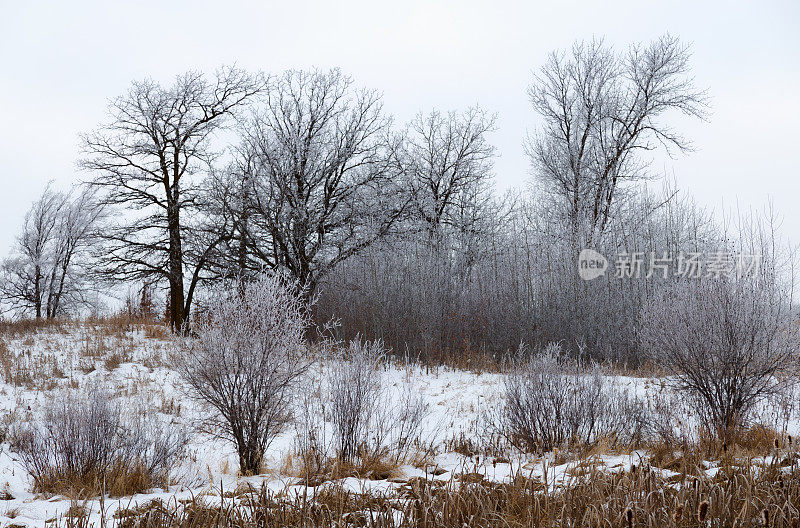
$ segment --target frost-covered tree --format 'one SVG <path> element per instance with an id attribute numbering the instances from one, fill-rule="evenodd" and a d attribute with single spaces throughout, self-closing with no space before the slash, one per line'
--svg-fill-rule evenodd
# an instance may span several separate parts
<path id="1" fill-rule="evenodd" d="M 495 119 L 478 108 L 472 108 L 462 113 L 450 112 L 446 114 L 434 111 L 427 115 L 420 114 L 410 123 L 397 157 L 398 162 L 411 190 L 410 214 L 425 230 L 436 232 L 447 228 L 457 231 L 468 231 L 477 228 L 481 209 L 487 209 L 487 203 L 491 201 L 491 184 L 494 149 L 485 136 L 494 128 Z"/>
<path id="2" fill-rule="evenodd" d="M 21 232 L 12 253 L 0 266 L 0 298 L 15 310 L 33 315 L 38 319 L 44 317 L 49 319 L 65 314 L 86 304 L 90 286 L 86 270 L 90 251 L 98 236 L 98 228 L 103 216 L 103 209 L 92 193 L 83 188 L 67 193 L 54 191 L 48 186 L 37 201 L 31 207 L 25 216 Z"/>
<path id="3" fill-rule="evenodd" d="M 689 74 L 689 48 L 674 37 L 666 35 L 646 45 L 633 45 L 624 53 L 619 53 L 599 40 L 575 43 L 570 52 L 554 51 L 535 77 L 528 91 L 533 108 L 544 119 L 543 127 L 528 140 L 527 149 L 533 166 L 535 179 L 543 190 L 555 198 L 560 218 L 566 225 L 573 243 L 588 247 L 597 242 L 606 229 L 627 184 L 645 176 L 648 162 L 641 154 L 663 146 L 668 151 L 684 151 L 692 147 L 688 141 L 664 122 L 665 115 L 675 112 L 702 118 L 706 109 L 705 93 L 696 88 Z"/>
<path id="4" fill-rule="evenodd" d="M 173 329 L 181 329 L 188 317 L 194 293 L 204 261 L 203 257 L 220 239 L 195 236 L 193 215 L 197 214 L 199 182 L 196 175 L 206 169 L 213 158 L 212 138 L 229 120 L 232 115 L 265 89 L 265 80 L 259 75 L 253 75 L 236 68 L 224 67 L 210 80 L 198 72 L 188 72 L 177 77 L 172 85 L 164 86 L 152 80 L 134 82 L 128 93 L 113 100 L 110 105 L 108 122 L 83 138 L 85 154 L 82 166 L 96 175 L 91 184 L 101 191 L 103 204 L 120 208 L 117 222 L 104 231 L 104 253 L 97 269 L 111 280 L 156 280 L 168 282 L 170 318 Z M 186 247 L 194 243 L 204 243 L 204 248 Z"/>
<path id="5" fill-rule="evenodd" d="M 389 162 L 388 128 L 390 121 L 383 113 L 380 97 L 375 91 L 355 88 L 353 80 L 337 70 L 326 71 L 288 71 L 278 78 L 267 94 L 265 106 L 256 111 L 244 129 L 244 145 L 240 151 L 241 159 L 225 182 L 228 190 L 216 195 L 230 198 L 228 205 L 233 206 L 230 217 L 248 219 L 239 223 L 238 239 L 227 256 L 235 261 L 233 267 L 263 267 L 287 271 L 307 294 L 312 294 L 320 281 L 335 265 L 351 257 L 388 233 L 403 211 L 404 197 L 397 184 L 396 171 Z"/>

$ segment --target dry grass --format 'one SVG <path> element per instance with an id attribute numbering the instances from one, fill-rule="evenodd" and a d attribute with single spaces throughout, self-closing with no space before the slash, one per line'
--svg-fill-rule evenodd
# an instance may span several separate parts
<path id="1" fill-rule="evenodd" d="M 567 485 L 550 491 L 540 479 L 518 474 L 508 483 L 500 484 L 466 476 L 448 483 L 428 481 L 420 478 L 411 479 L 393 492 L 353 493 L 335 482 L 317 489 L 315 493 L 273 493 L 263 486 L 260 490 L 244 489 L 219 494 L 230 500 L 198 498 L 187 503 L 154 501 L 145 506 L 119 514 L 120 526 L 127 528 L 202 528 L 216 526 L 332 527 L 336 526 L 453 528 L 472 527 L 624 527 L 645 526 L 682 528 L 716 526 L 797 528 L 800 499 L 800 470 L 795 459 L 791 466 L 772 465 L 758 469 L 726 466 L 714 477 L 688 478 L 679 482 L 664 478 L 648 466 L 614 474 L 591 467 L 587 474 L 573 477 Z"/>
<path id="2" fill-rule="evenodd" d="M 112 371 L 119 367 L 123 363 L 131 361 L 130 355 L 123 352 L 116 352 L 105 358 L 104 365 L 107 371 Z"/>
<path id="3" fill-rule="evenodd" d="M 128 335 L 132 332 L 143 332 L 146 338 L 163 340 L 167 339 L 172 335 L 169 327 L 160 320 L 146 317 L 136 317 L 124 312 L 110 316 L 96 317 L 89 317 L 81 321 L 85 327 L 93 330 L 96 335 L 107 337 L 124 337 Z"/>
<path id="4" fill-rule="evenodd" d="M 335 458 L 321 458 L 312 454 L 305 454 L 294 455 L 290 460 L 285 462 L 285 467 L 295 476 L 299 477 L 306 486 L 315 487 L 325 482 L 334 481 L 349 477 L 371 480 L 385 480 L 399 477 L 401 474 L 398 463 L 376 456 L 360 456 L 351 461 Z"/>
<path id="5" fill-rule="evenodd" d="M 406 363 L 410 360 L 423 366 L 427 369 L 434 369 L 442 367 L 471 372 L 479 375 L 485 373 L 497 373 L 501 372 L 502 357 L 482 350 L 466 347 L 458 351 L 445 351 L 435 350 L 411 358 L 392 350 L 392 355 L 400 362 Z"/>
<path id="6" fill-rule="evenodd" d="M 5 381 L 9 381 L 11 378 L 14 365 L 14 358 L 13 354 L 6 343 L 4 339 L 0 337 L 0 372 L 1 370 Z"/>
<path id="7" fill-rule="evenodd" d="M 169 329 L 158 321 L 115 316 L 106 318 L 89 318 L 78 320 L 40 320 L 0 321 L 0 380 L 13 386 L 33 390 L 50 390 L 59 386 L 61 380 L 66 380 L 68 384 L 74 386 L 73 375 L 77 373 L 89 374 L 102 365 L 109 371 L 116 369 L 119 365 L 137 359 L 144 366 L 151 368 L 162 367 L 164 362 L 163 351 L 171 336 Z M 70 333 L 75 339 L 65 339 L 56 333 Z M 136 351 L 141 342 L 142 348 Z"/>
<path id="8" fill-rule="evenodd" d="M 142 325 L 144 332 L 146 338 L 150 339 L 167 340 L 173 335 L 169 327 L 164 323 L 157 321 L 152 321 Z"/>
<path id="9" fill-rule="evenodd" d="M 34 480 L 33 492 L 49 495 L 58 494 L 78 499 L 85 499 L 107 494 L 113 497 L 122 497 L 142 493 L 154 488 L 164 488 L 168 485 L 166 475 L 155 474 L 142 465 L 128 465 L 116 462 L 113 466 L 83 474 L 78 474 L 64 470 L 38 474 Z"/>
<path id="10" fill-rule="evenodd" d="M 0 336 L 7 337 L 13 339 L 34 334 L 43 330 L 47 330 L 55 332 L 66 332 L 69 327 L 69 320 L 59 319 L 28 319 L 10 320 L 0 319 Z"/>
<path id="11" fill-rule="evenodd" d="M 447 452 L 452 452 L 460 454 L 467 457 L 472 457 L 476 455 L 484 453 L 486 447 L 478 439 L 460 432 L 458 435 L 454 435 L 444 441 L 444 450 Z"/>

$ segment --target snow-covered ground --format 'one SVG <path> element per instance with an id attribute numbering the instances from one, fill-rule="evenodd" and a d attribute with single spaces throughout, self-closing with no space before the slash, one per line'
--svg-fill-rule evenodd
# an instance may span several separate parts
<path id="1" fill-rule="evenodd" d="M 0 417 L 4 423 L 29 419 L 47 398 L 66 388 L 81 388 L 100 383 L 130 405 L 145 405 L 165 418 L 191 430 L 199 409 L 187 396 L 180 379 L 170 366 L 175 347 L 169 337 L 149 335 L 144 326 L 124 333 L 103 326 L 91 327 L 81 324 L 5 339 L 5 351 L 0 344 L 5 379 L 0 386 Z M 436 453 L 423 464 L 400 466 L 400 477 L 387 480 L 361 480 L 349 477 L 342 484 L 357 491 L 376 488 L 383 490 L 399 487 L 410 478 L 419 477 L 450 481 L 460 474 L 482 474 L 487 480 L 504 481 L 516 474 L 539 476 L 551 486 L 579 474 L 589 464 L 615 472 L 640 463 L 647 457 L 643 452 L 599 453 L 589 461 L 562 461 L 552 454 L 539 458 L 519 453 L 498 459 L 491 456 L 466 456 L 453 451 L 453 439 L 478 437 L 485 432 L 484 415 L 501 404 L 502 377 L 495 373 L 478 373 L 441 368 L 429 369 L 417 366 L 387 365 L 383 376 L 390 387 L 411 387 L 422 395 L 429 407 L 419 438 Z M 89 501 L 86 505 L 91 511 L 91 521 L 99 521 L 101 506 L 107 519 L 119 508 L 127 508 L 158 498 L 174 500 L 205 496 L 210 500 L 221 500 L 220 493 L 248 483 L 258 487 L 264 483 L 275 491 L 302 489 L 290 463 L 296 432 L 290 428 L 272 443 L 266 455 L 264 475 L 244 478 L 237 475 L 237 458 L 231 444 L 193 433 L 188 456 L 173 473 L 170 489 L 129 497 Z M 72 504 L 69 498 L 32 494 L 32 480 L 16 455 L 5 442 L 0 450 L 0 504 L 0 526 L 11 525 L 44 526 L 46 522 L 64 515 Z M 613 382 L 643 396 L 665 390 L 662 380 L 617 376 Z M 796 435 L 800 430 L 800 424 L 792 423 L 789 432 Z M 713 473 L 715 464 L 709 462 L 708 470 Z"/>

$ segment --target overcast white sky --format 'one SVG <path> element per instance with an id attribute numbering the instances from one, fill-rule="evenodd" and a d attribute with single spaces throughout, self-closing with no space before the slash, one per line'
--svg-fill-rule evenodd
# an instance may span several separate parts
<path id="1" fill-rule="evenodd" d="M 26 209 L 51 179 L 61 187 L 88 176 L 77 171 L 78 135 L 104 120 L 106 100 L 124 92 L 132 80 L 149 76 L 167 83 L 176 74 L 193 68 L 210 72 L 221 63 L 274 72 L 289 68 L 340 66 L 361 84 L 383 92 L 385 108 L 402 123 L 421 110 L 463 108 L 477 103 L 498 115 L 498 130 L 491 138 L 501 154 L 496 164 L 498 189 L 522 184 L 530 177 L 522 146 L 523 137 L 538 124 L 524 93 L 532 75 L 550 51 L 596 35 L 621 48 L 634 41 L 648 41 L 667 31 L 694 45 L 693 69 L 698 85 L 708 87 L 714 109 L 709 122 L 676 122 L 699 150 L 676 160 L 657 158 L 654 169 L 674 172 L 679 184 L 705 205 L 763 206 L 770 198 L 784 218 L 784 232 L 800 244 L 800 187 L 797 132 L 800 121 L 800 2 L 614 2 L 595 0 L 588 2 L 421 2 L 297 2 L 162 1 L 144 2 L 27 2 L 0 0 L 0 240 L 0 257 L 7 255 Z"/>

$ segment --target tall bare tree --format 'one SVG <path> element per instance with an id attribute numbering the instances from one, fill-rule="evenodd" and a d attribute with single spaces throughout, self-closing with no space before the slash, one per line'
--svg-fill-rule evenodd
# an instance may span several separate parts
<path id="1" fill-rule="evenodd" d="M 641 156 L 641 152 L 663 147 L 669 152 L 689 150 L 690 143 L 661 120 L 666 113 L 676 111 L 690 116 L 703 117 L 707 107 L 705 94 L 696 88 L 689 74 L 689 49 L 676 38 L 666 35 L 645 46 L 633 44 L 625 54 L 619 54 L 599 40 L 575 43 L 570 53 L 554 51 L 536 76 L 528 91 L 532 105 L 544 120 L 543 128 L 528 141 L 527 148 L 538 182 L 555 197 L 571 231 L 574 244 L 592 245 L 603 235 L 617 201 L 626 183 L 646 176 L 647 160 Z"/>
<path id="2" fill-rule="evenodd" d="M 212 138 L 235 112 L 264 90 L 266 85 L 264 78 L 233 67 L 222 67 L 210 82 L 199 72 L 188 72 L 177 77 L 171 86 L 165 87 L 152 80 L 134 82 L 128 93 L 111 101 L 109 122 L 83 138 L 86 156 L 82 162 L 83 167 L 97 174 L 91 184 L 103 190 L 103 203 L 121 208 L 119 220 L 105 235 L 106 249 L 100 268 L 106 277 L 116 280 L 166 280 L 169 286 L 170 317 L 173 328 L 181 328 L 188 316 L 194 290 L 203 261 L 188 263 L 184 244 L 192 228 L 192 215 L 196 212 L 198 185 L 195 176 L 205 168 L 213 157 Z M 187 270 L 189 274 L 188 295 L 185 291 Z M 195 250 L 194 254 L 204 255 L 204 250 Z"/>
<path id="3" fill-rule="evenodd" d="M 410 124 L 404 135 L 400 148 L 395 150 L 395 159 L 410 191 L 409 219 L 413 229 L 427 233 L 426 241 L 432 249 L 457 270 L 457 280 L 462 281 L 477 258 L 492 230 L 506 211 L 504 201 L 495 199 L 492 188 L 494 147 L 488 142 L 487 136 L 494 128 L 495 116 L 488 115 L 477 106 L 462 112 L 449 112 L 445 115 L 435 110 L 427 115 L 419 114 Z"/>
<path id="4" fill-rule="evenodd" d="M 44 317 L 50 319 L 79 307 L 86 302 L 85 296 L 89 288 L 86 281 L 85 260 L 97 237 L 97 228 L 103 216 L 103 209 L 93 194 L 85 189 L 79 189 L 71 193 L 63 193 L 52 190 L 49 185 L 27 213 L 13 254 L 1 266 L 0 297 L 15 309 L 32 312 L 37 319 Z"/>
<path id="5" fill-rule="evenodd" d="M 230 180 L 237 192 L 232 203 L 241 204 L 242 192 L 249 192 L 247 229 L 241 251 L 245 246 L 257 265 L 288 271 L 305 293 L 312 294 L 322 277 L 338 263 L 352 256 L 389 232 L 404 208 L 404 193 L 400 192 L 388 154 L 389 120 L 383 114 L 379 95 L 373 91 L 355 88 L 352 79 L 335 70 L 324 72 L 287 71 L 269 91 L 265 107 L 254 114 L 245 131 L 245 156 L 235 172 L 238 179 Z M 237 255 L 238 262 L 244 263 L 246 259 Z"/>
<path id="6" fill-rule="evenodd" d="M 466 208 L 479 209 L 491 199 L 490 186 L 494 147 L 488 143 L 486 136 L 494 127 L 495 117 L 486 115 L 480 108 L 472 108 L 460 114 L 453 112 L 446 114 L 434 111 L 427 115 L 420 114 L 411 122 L 398 160 L 412 190 L 412 214 L 429 230 L 433 231 L 445 228 L 467 230 L 474 226 L 475 216 L 466 212 Z"/>

